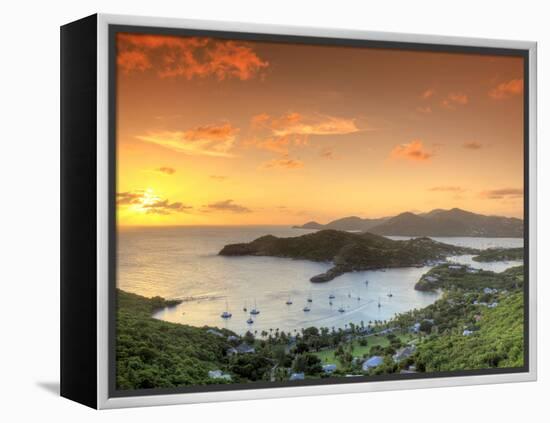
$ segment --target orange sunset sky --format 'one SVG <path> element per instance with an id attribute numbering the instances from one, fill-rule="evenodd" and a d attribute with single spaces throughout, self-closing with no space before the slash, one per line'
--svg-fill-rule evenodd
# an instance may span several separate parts
<path id="1" fill-rule="evenodd" d="M 479 213 L 523 217 L 523 58 L 516 57 L 343 47 L 119 33 L 117 37 L 117 212 L 119 225 L 193 225 L 300 224 L 312 219 L 322 223 L 344 216 L 378 217 L 393 215 L 406 211 L 422 212 L 437 208 L 458 207 Z"/>

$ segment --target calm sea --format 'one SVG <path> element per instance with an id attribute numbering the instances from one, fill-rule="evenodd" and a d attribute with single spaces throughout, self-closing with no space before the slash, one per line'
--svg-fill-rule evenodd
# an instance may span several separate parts
<path id="1" fill-rule="evenodd" d="M 208 227 L 126 228 L 119 230 L 118 245 L 118 267 L 117 286 L 123 290 L 149 297 L 159 295 L 166 298 L 177 298 L 185 300 L 180 306 L 158 312 L 155 317 L 164 320 L 197 326 L 207 325 L 227 328 L 236 332 L 280 330 L 291 331 L 311 326 L 335 328 L 344 327 L 351 322 L 358 324 L 376 320 L 387 320 L 397 313 L 427 306 L 439 298 L 439 294 L 414 291 L 414 284 L 430 267 L 394 269 L 348 273 L 326 283 L 316 284 L 309 282 L 310 277 L 327 270 L 331 264 L 269 257 L 224 257 L 216 255 L 224 245 L 231 243 L 248 242 L 267 234 L 283 237 L 302 235 L 308 231 L 278 226 Z M 520 247 L 524 240 L 512 238 L 433 238 L 439 241 L 478 248 L 499 247 Z M 470 256 L 458 256 L 452 260 L 491 270 L 500 271 L 520 262 L 495 263 L 475 263 Z M 250 325 L 246 322 L 250 315 L 242 309 L 255 307 L 261 311 Z M 223 320 L 219 315 L 226 309 L 232 313 L 232 318 Z M 309 312 L 302 311 L 306 304 L 311 308 Z M 335 297 L 330 305 L 329 294 Z M 293 304 L 285 305 L 289 298 Z"/>

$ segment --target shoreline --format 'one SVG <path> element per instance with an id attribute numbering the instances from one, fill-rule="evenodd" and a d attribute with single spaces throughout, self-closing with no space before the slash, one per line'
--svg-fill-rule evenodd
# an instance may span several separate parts
<path id="1" fill-rule="evenodd" d="M 455 371 L 471 369 L 521 366 L 522 360 L 523 265 L 499 272 L 456 273 L 446 264 L 431 269 L 428 273 L 448 271 L 441 286 L 441 297 L 428 306 L 399 313 L 393 319 L 346 324 L 344 328 L 329 328 L 325 326 L 309 326 L 293 333 L 278 330 L 255 334 L 248 332 L 241 336 L 228 329 L 209 325 L 200 327 L 157 320 L 153 316 L 159 306 L 173 306 L 177 302 L 159 297 L 147 298 L 119 290 L 120 306 L 117 321 L 118 334 L 117 349 L 120 358 L 117 385 L 131 389 L 150 382 L 149 366 L 158 366 L 155 361 L 158 356 L 161 363 L 170 363 L 177 359 L 180 374 L 189 374 L 182 379 L 171 371 L 158 368 L 158 386 L 222 383 L 251 383 L 261 380 L 284 381 L 301 370 L 307 379 L 318 379 L 324 377 L 344 377 L 350 374 L 368 376 L 380 374 Z M 190 361 L 181 361 L 181 354 L 172 358 L 160 358 L 168 351 L 181 351 Z M 145 373 L 135 372 L 136 354 L 145 356 L 138 362 Z M 149 346 L 142 345 L 137 351 L 131 346 L 137 342 L 140 346 L 146 338 Z M 222 380 L 213 380 L 211 374 L 228 375 Z M 250 373 L 244 363 L 254 364 Z M 495 343 L 502 346 L 497 352 L 493 348 Z M 210 351 L 207 356 L 201 353 L 204 348 Z M 369 368 L 369 364 L 376 358 L 375 365 Z M 327 374 L 324 369 L 326 365 L 331 371 Z"/>

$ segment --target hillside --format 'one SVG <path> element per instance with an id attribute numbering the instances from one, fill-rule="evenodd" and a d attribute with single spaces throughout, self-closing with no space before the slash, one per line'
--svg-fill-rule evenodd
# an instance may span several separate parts
<path id="1" fill-rule="evenodd" d="M 493 368 L 510 368 L 523 366 L 523 321 L 523 292 L 515 292 L 501 300 L 496 308 L 478 308 L 472 311 L 471 307 L 462 315 L 461 324 L 441 336 L 434 336 L 419 344 L 417 354 L 415 358 L 417 369 L 427 372 L 454 371 Z M 463 336 L 463 327 L 467 327 L 474 332 L 469 336 Z"/>
<path id="2" fill-rule="evenodd" d="M 497 273 L 491 271 L 479 270 L 473 270 L 467 266 L 448 264 L 442 264 L 431 269 L 416 283 L 415 289 L 421 291 L 433 291 L 439 289 L 445 289 L 447 290 L 455 288 L 464 289 L 480 289 L 484 288 L 509 289 L 517 289 L 522 287 L 523 281 L 523 266 L 518 266 L 510 268 L 503 272 Z"/>
<path id="3" fill-rule="evenodd" d="M 478 256 L 473 257 L 473 261 L 484 262 L 495 262 L 500 261 L 519 260 L 523 260 L 524 256 L 524 252 L 523 248 L 491 248 L 481 252 Z"/>
<path id="4" fill-rule="evenodd" d="M 427 238 L 420 238 L 404 241 L 394 241 L 381 236 L 369 233 L 358 234 L 333 230 L 324 230 L 298 237 L 280 238 L 270 235 L 261 237 L 249 243 L 234 244 L 226 245 L 218 254 L 225 256 L 269 256 L 327 262 L 331 262 L 335 265 L 325 273 L 311 278 L 311 282 L 323 282 L 331 280 L 343 273 L 352 271 L 394 267 L 404 267 L 422 265 L 428 261 L 442 259 L 450 255 L 476 253 L 476 250 L 440 243 Z"/>
<path id="5" fill-rule="evenodd" d="M 294 226 L 294 228 L 303 229 L 330 229 L 346 231 L 352 231 L 363 232 L 367 231 L 383 222 L 388 218 L 380 218 L 374 219 L 362 218 L 355 216 L 350 216 L 335 220 L 323 225 L 315 221 L 311 221 L 304 224 L 305 225 Z"/>
<path id="6" fill-rule="evenodd" d="M 324 225 L 312 221 L 300 228 L 306 229 L 333 229 L 349 231 L 368 231 L 376 234 L 388 236 L 468 236 L 491 237 L 523 237 L 523 223 L 522 219 L 477 214 L 456 208 L 448 210 L 436 209 L 427 213 L 417 214 L 406 212 L 390 218 L 370 219 L 363 219 L 353 216 L 336 220 Z"/>
<path id="7" fill-rule="evenodd" d="M 468 236 L 491 237 L 523 237 L 523 223 L 520 219 L 477 214 L 455 208 L 450 210 L 435 210 L 424 215 L 416 215 L 412 213 L 402 213 L 371 229 L 371 232 L 386 235 L 419 236 Z"/>
<path id="8" fill-rule="evenodd" d="M 165 388 L 187 385 L 194 385 L 212 383 L 207 371 L 220 368 L 226 360 L 224 356 L 228 344 L 225 338 L 206 333 L 208 328 L 199 328 L 156 320 L 151 317 L 152 313 L 161 308 L 174 305 L 179 302 L 167 301 L 159 297 L 148 298 L 118 290 L 117 295 L 118 314 L 117 319 L 117 339 L 116 350 L 117 372 L 116 379 L 117 389 L 125 390 L 132 389 Z M 232 333 L 223 329 L 222 332 L 227 335 Z"/>

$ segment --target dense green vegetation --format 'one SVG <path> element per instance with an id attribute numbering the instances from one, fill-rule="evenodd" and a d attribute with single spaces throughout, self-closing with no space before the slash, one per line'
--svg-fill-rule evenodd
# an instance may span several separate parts
<path id="1" fill-rule="evenodd" d="M 209 370 L 217 369 L 224 360 L 225 350 L 229 346 L 225 338 L 206 333 L 206 328 L 198 328 L 161 321 L 152 318 L 151 314 L 160 308 L 173 305 L 174 301 L 166 301 L 159 297 L 149 299 L 119 290 L 117 294 L 118 307 L 116 356 L 117 362 L 117 389 L 137 389 L 170 387 L 193 384 L 211 383 L 207 376 Z"/>
<path id="2" fill-rule="evenodd" d="M 455 288 L 466 289 L 479 289 L 487 287 L 500 289 L 505 288 L 509 289 L 516 288 L 521 288 L 523 285 L 523 266 L 519 266 L 511 268 L 501 273 L 497 273 L 490 271 L 476 270 L 465 266 L 450 264 L 444 264 L 435 267 L 421 277 L 414 288 L 421 291 L 431 291 L 439 289 L 451 289 Z"/>
<path id="3" fill-rule="evenodd" d="M 510 248 L 506 249 L 502 248 L 493 248 L 482 251 L 476 256 L 472 259 L 479 262 L 492 262 L 514 260 L 523 260 L 524 254 L 524 248 Z"/>
<path id="4" fill-rule="evenodd" d="M 494 308 L 479 307 L 470 311 L 460 319 L 457 326 L 449 330 L 447 334 L 431 337 L 418 345 L 418 352 L 415 361 L 418 369 L 429 372 L 493 368 L 494 367 L 521 367 L 523 363 L 523 296 L 522 292 L 516 292 L 502 299 L 498 306 Z M 468 336 L 463 335 L 463 330 L 473 330 L 472 334 Z"/>
<path id="5" fill-rule="evenodd" d="M 523 266 L 511 268 L 501 273 L 487 272 L 468 273 L 467 269 L 449 270 L 447 266 L 440 266 L 427 273 L 438 275 L 438 287 L 446 290 L 443 298 L 423 309 L 401 314 L 395 320 L 396 326 L 405 327 L 416 322 L 427 323 L 420 331 L 424 336 L 422 341 L 417 344 L 417 352 L 409 363 L 415 365 L 418 371 L 448 371 L 500 367 L 518 367 L 523 365 L 523 325 L 524 321 L 523 308 Z"/>
<path id="6" fill-rule="evenodd" d="M 396 241 L 366 232 L 359 234 L 333 230 L 324 230 L 298 237 L 280 238 L 270 235 L 261 237 L 249 243 L 231 244 L 224 247 L 219 254 L 229 256 L 255 255 L 260 256 L 271 256 L 318 261 L 334 262 L 334 267 L 325 273 L 311 278 L 311 282 L 324 282 L 330 280 L 343 273 L 352 271 L 391 267 L 402 267 L 422 265 L 428 261 L 442 259 L 450 255 L 473 253 L 477 253 L 477 250 L 440 243 L 427 238 L 418 238 L 405 241 Z"/>
<path id="7" fill-rule="evenodd" d="M 411 342 L 416 342 L 419 337 L 406 331 L 399 331 L 397 334 L 381 335 L 375 332 L 371 334 L 360 336 L 354 336 L 354 340 L 346 344 L 346 350 L 350 353 L 352 357 L 361 362 L 372 355 L 386 353 L 390 356 L 396 352 L 396 346 L 399 347 L 406 345 Z M 342 361 L 340 352 L 341 347 L 325 349 L 315 353 L 321 360 L 322 364 L 327 364 L 332 363 L 337 364 L 338 371 L 343 373 L 353 370 L 351 366 L 346 368 L 346 363 Z"/>

